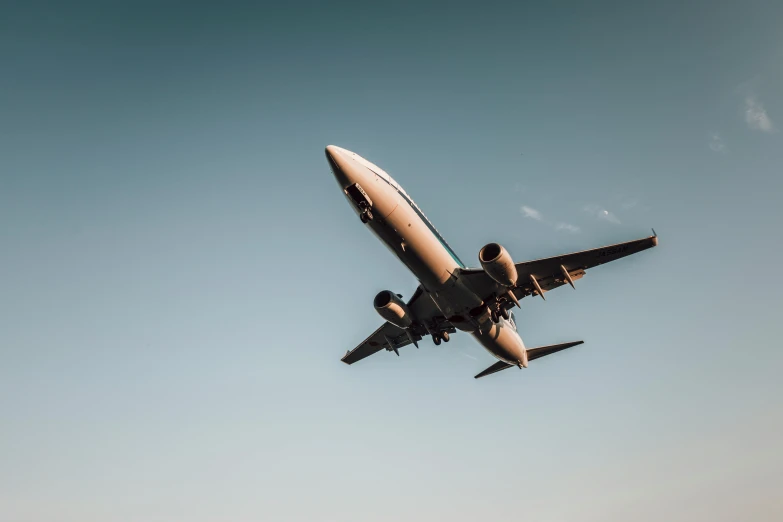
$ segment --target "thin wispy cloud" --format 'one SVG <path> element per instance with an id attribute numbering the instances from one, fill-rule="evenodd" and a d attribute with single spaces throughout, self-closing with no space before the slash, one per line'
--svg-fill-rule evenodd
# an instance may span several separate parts
<path id="1" fill-rule="evenodd" d="M 523 205 L 520 209 L 520 211 L 525 217 L 540 221 L 543 219 L 541 213 L 537 210 L 528 206 Z"/>
<path id="2" fill-rule="evenodd" d="M 584 206 L 583 210 L 589 214 L 599 219 L 607 221 L 614 224 L 621 224 L 619 218 L 608 210 L 598 205 L 592 204 Z"/>
<path id="3" fill-rule="evenodd" d="M 569 232 L 574 233 L 578 233 L 580 232 L 580 228 L 576 226 L 569 223 L 561 222 L 555 226 L 555 230 L 560 230 Z"/>
<path id="4" fill-rule="evenodd" d="M 711 150 L 718 153 L 722 153 L 725 152 L 725 144 L 721 137 L 718 133 L 712 133 L 708 145 Z"/>
<path id="5" fill-rule="evenodd" d="M 539 211 L 526 205 L 520 206 L 520 212 L 527 218 L 529 218 L 551 227 L 558 231 L 564 231 L 572 233 L 580 233 L 580 228 L 569 223 L 563 222 L 552 222 L 545 220 L 543 214 Z"/>
<path id="6" fill-rule="evenodd" d="M 465 356 L 467 358 L 474 360 L 474 361 L 478 359 L 477 358 L 467 354 L 463 352 L 461 352 L 463 356 Z"/>
<path id="7" fill-rule="evenodd" d="M 748 96 L 745 101 L 745 121 L 750 129 L 759 130 L 766 132 L 771 132 L 775 131 L 773 123 L 767 114 L 762 104 L 757 99 L 755 96 Z"/>

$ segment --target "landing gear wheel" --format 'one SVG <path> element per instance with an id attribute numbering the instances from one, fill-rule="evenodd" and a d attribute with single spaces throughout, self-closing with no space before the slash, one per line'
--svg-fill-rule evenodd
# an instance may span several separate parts
<path id="1" fill-rule="evenodd" d="M 491 314 L 491 319 L 492 323 L 496 324 L 499 321 L 497 312 L 493 311 L 491 311 L 490 316 Z"/>
<path id="2" fill-rule="evenodd" d="M 501 307 L 500 310 L 500 314 L 505 320 L 509 320 L 509 315 L 508 311 L 505 307 Z"/>
<path id="3" fill-rule="evenodd" d="M 439 336 L 435 335 L 433 335 L 433 341 L 436 346 L 441 344 L 441 339 Z"/>
<path id="4" fill-rule="evenodd" d="M 367 223 L 373 219 L 373 215 L 371 210 L 367 210 L 363 211 L 360 215 L 360 220 L 361 218 L 362 223 Z"/>
<path id="5" fill-rule="evenodd" d="M 444 342 L 449 342 L 450 339 L 449 334 L 449 333 L 445 331 L 443 332 L 442 332 L 441 336 Z"/>

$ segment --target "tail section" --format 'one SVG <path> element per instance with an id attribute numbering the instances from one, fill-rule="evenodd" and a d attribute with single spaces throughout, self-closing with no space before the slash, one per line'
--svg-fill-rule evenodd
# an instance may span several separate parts
<path id="1" fill-rule="evenodd" d="M 528 349 L 523 352 L 523 358 L 520 364 L 527 369 L 528 362 L 584 343 L 584 341 L 571 342 Z M 503 361 L 499 361 L 478 374 L 473 378 L 478 379 L 498 372 L 514 366 Z"/>
<path id="2" fill-rule="evenodd" d="M 531 361 L 557 352 L 566 349 L 583 344 L 584 340 L 566 343 L 546 346 L 537 348 L 527 349 L 527 357 L 529 361 Z"/>
<path id="3" fill-rule="evenodd" d="M 507 363 L 503 361 L 499 361 L 494 364 L 478 374 L 473 378 L 477 379 L 493 374 L 508 368 L 512 367 L 512 365 Z"/>

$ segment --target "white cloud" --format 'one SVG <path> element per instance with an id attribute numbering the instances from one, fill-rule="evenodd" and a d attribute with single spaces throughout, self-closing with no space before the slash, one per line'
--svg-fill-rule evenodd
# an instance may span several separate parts
<path id="1" fill-rule="evenodd" d="M 594 204 L 590 204 L 585 206 L 583 210 L 588 213 L 600 219 L 616 224 L 621 224 L 620 220 L 612 213 L 604 208 Z"/>
<path id="2" fill-rule="evenodd" d="M 567 231 L 573 233 L 578 233 L 580 232 L 580 228 L 576 226 L 569 223 L 561 222 L 562 223 L 558 223 L 555 227 L 556 230 L 562 230 Z"/>
<path id="3" fill-rule="evenodd" d="M 461 352 L 463 356 L 464 355 L 467 358 L 474 360 L 474 361 L 478 359 L 477 358 L 473 356 L 467 354 L 463 352 Z"/>
<path id="4" fill-rule="evenodd" d="M 540 221 L 541 221 L 543 217 L 539 211 L 530 207 L 526 206 L 520 207 L 520 211 L 525 217 Z"/>
<path id="5" fill-rule="evenodd" d="M 773 123 L 767 114 L 762 104 L 753 96 L 748 96 L 745 101 L 745 120 L 750 129 L 760 130 L 764 132 L 772 132 L 774 129 Z"/>
<path id="6" fill-rule="evenodd" d="M 558 222 L 556 223 L 545 220 L 541 212 L 529 206 L 524 205 L 520 207 L 520 212 L 526 217 L 540 222 L 555 229 L 574 233 L 580 233 L 580 228 L 569 223 L 563 222 Z"/>
<path id="7" fill-rule="evenodd" d="M 621 223 L 619 219 L 612 213 L 607 210 L 603 210 L 601 214 L 598 214 L 600 218 L 610 222 L 612 223 L 619 224 Z"/>
<path id="8" fill-rule="evenodd" d="M 725 144 L 722 139 L 718 133 L 712 133 L 710 138 L 709 145 L 708 143 L 710 149 L 715 152 L 721 153 L 725 152 Z"/>

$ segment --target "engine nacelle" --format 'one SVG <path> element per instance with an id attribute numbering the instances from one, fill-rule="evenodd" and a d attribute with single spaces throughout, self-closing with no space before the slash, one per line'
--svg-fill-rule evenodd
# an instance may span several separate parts
<path id="1" fill-rule="evenodd" d="M 515 286 L 516 284 L 518 275 L 513 261 L 509 253 L 500 245 L 496 243 L 489 243 L 482 248 L 479 253 L 479 260 L 482 267 L 489 276 L 498 283 L 505 286 Z"/>
<path id="2" fill-rule="evenodd" d="M 374 307 L 381 317 L 387 321 L 403 329 L 410 327 L 413 322 L 412 316 L 406 305 L 397 295 L 390 291 L 384 290 L 377 294 L 374 300 Z"/>

